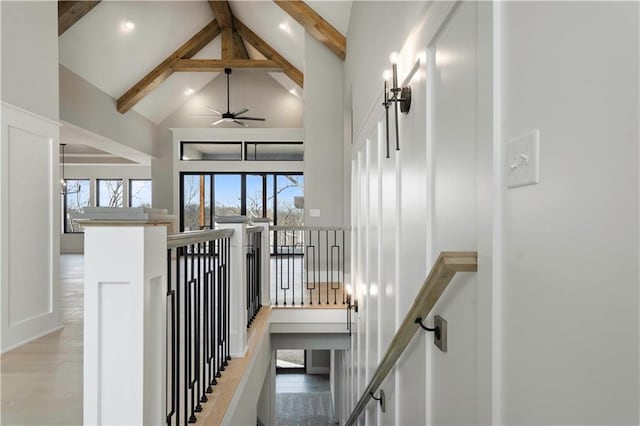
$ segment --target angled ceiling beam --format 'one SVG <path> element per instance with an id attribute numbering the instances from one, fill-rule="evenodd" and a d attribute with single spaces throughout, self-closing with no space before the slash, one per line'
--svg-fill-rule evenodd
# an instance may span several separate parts
<path id="1" fill-rule="evenodd" d="M 235 59 L 233 58 L 249 59 L 248 53 L 242 41 L 238 36 L 234 27 L 233 15 L 228 0 L 210 0 L 209 4 L 217 21 L 218 21 L 222 30 L 222 46 L 221 51 L 223 59 Z"/>
<path id="2" fill-rule="evenodd" d="M 242 38 L 254 47 L 264 56 L 268 59 L 274 61 L 288 77 L 292 79 L 298 86 L 303 87 L 304 76 L 302 72 L 295 67 L 274 49 L 238 19 L 234 17 L 234 26 Z"/>
<path id="3" fill-rule="evenodd" d="M 96 1 L 58 1 L 58 36 L 62 35 L 64 32 L 72 26 L 96 6 L 101 0 Z"/>
<path id="4" fill-rule="evenodd" d="M 306 29 L 312 36 L 322 43 L 338 56 L 340 59 L 344 60 L 346 55 L 346 39 L 343 35 L 303 1 L 299 0 L 275 0 L 273 1 Z"/>
<path id="5" fill-rule="evenodd" d="M 206 26 L 174 52 L 142 79 L 131 88 L 117 100 L 117 112 L 124 113 L 128 111 L 145 96 L 170 76 L 173 72 L 172 66 L 181 59 L 190 59 L 216 37 L 220 34 L 220 27 L 215 19 Z"/>
<path id="6" fill-rule="evenodd" d="M 262 70 L 263 71 L 282 71 L 282 68 L 275 61 L 271 60 L 232 59 L 213 60 L 207 59 L 181 59 L 172 66 L 174 72 L 220 72 L 227 68 L 238 69 L 238 68 Z"/>

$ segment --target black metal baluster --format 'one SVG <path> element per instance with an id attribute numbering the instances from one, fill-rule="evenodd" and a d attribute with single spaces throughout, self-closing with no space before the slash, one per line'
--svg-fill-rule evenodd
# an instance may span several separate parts
<path id="1" fill-rule="evenodd" d="M 317 302 L 320 306 L 321 302 L 321 278 L 320 274 L 321 260 L 321 236 L 319 228 L 316 232 L 317 246 L 317 250 L 316 258 L 317 262 L 314 266 L 314 271 L 317 285 L 316 286 L 317 298 Z"/>
<path id="2" fill-rule="evenodd" d="M 227 335 L 226 340 L 226 355 L 225 366 L 229 364 L 227 361 L 231 360 L 230 353 L 230 308 L 231 310 L 230 302 L 230 298 L 231 268 L 229 267 L 230 263 L 230 241 L 231 240 L 227 239 L 226 246 L 227 244 L 225 265 L 226 275 L 225 289 L 227 298 L 225 305 L 227 319 L 226 326 L 226 331 Z"/>
<path id="3" fill-rule="evenodd" d="M 341 231 L 342 235 L 342 248 L 343 246 L 342 255 L 342 265 L 343 267 L 341 271 L 342 277 L 341 283 L 342 289 L 342 301 L 344 305 L 345 303 L 345 280 L 344 271 L 346 267 L 345 262 L 345 246 L 346 248 L 345 241 L 345 231 L 343 230 Z"/>
<path id="4" fill-rule="evenodd" d="M 175 332 L 175 317 L 174 313 L 175 297 L 175 291 L 173 290 L 172 269 L 171 261 L 172 249 L 167 249 L 167 306 L 169 306 L 169 300 L 171 308 L 167 310 L 167 323 L 169 324 L 166 329 L 166 345 L 165 350 L 167 354 L 165 368 L 166 379 L 165 384 L 166 393 L 165 398 L 165 405 L 171 409 L 166 416 L 166 422 L 167 426 L 172 425 L 172 418 L 175 413 L 175 397 L 176 393 L 175 380 L 175 342 L 174 338 Z M 168 349 L 171 345 L 171 350 Z M 170 380 L 171 385 L 168 384 Z"/>
<path id="5" fill-rule="evenodd" d="M 184 312 L 185 316 L 184 321 L 184 330 L 185 334 L 184 341 L 184 392 L 183 396 L 184 400 L 185 420 L 185 424 L 189 423 L 190 418 L 189 399 L 189 386 L 190 376 L 189 369 L 190 353 L 189 349 L 190 341 L 190 311 L 189 302 L 190 294 L 189 290 L 188 263 L 188 246 L 183 249 L 184 260 L 183 277 L 184 275 L 183 285 L 185 290 L 184 299 Z"/>
<path id="6" fill-rule="evenodd" d="M 178 425 L 180 421 L 180 400 L 179 396 L 180 384 L 180 350 L 181 322 L 180 317 L 181 313 L 180 304 L 181 300 L 180 271 L 180 265 L 182 253 L 182 248 L 176 248 L 176 259 L 175 292 L 176 296 L 175 303 L 176 324 L 175 331 L 176 357 L 174 367 L 176 371 L 176 379 L 173 385 L 175 392 L 176 414 L 176 425 Z"/>
<path id="7" fill-rule="evenodd" d="M 326 304 L 329 304 L 329 285 L 330 287 L 329 278 L 329 237 L 328 230 L 325 230 L 324 235 L 325 233 L 326 259 L 325 257 L 326 275 L 327 282 L 326 285 Z"/>

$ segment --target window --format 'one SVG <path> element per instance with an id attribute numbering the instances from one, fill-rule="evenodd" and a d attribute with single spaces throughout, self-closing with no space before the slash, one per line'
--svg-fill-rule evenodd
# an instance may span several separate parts
<path id="1" fill-rule="evenodd" d="M 245 160 L 250 161 L 304 161 L 304 146 L 302 142 L 245 142 Z"/>
<path id="2" fill-rule="evenodd" d="M 287 174 L 285 175 L 276 175 L 276 188 L 275 192 L 276 206 L 276 216 L 274 222 L 282 226 L 299 226 L 303 225 L 304 215 L 304 210 L 295 206 L 295 197 L 300 197 L 304 195 L 304 176 L 300 175 L 295 175 Z"/>
<path id="3" fill-rule="evenodd" d="M 180 174 L 181 231 L 185 231 L 211 228 L 216 216 L 246 215 L 253 218 L 264 217 L 272 219 L 275 225 L 303 225 L 304 211 L 300 203 L 296 203 L 296 197 L 304 196 L 304 176 L 300 173 L 224 173 L 184 172 Z"/>
<path id="4" fill-rule="evenodd" d="M 206 229 L 211 229 L 211 176 L 203 174 L 184 174 L 182 180 L 181 190 L 182 208 L 182 231 L 188 231 Z"/>
<path id="5" fill-rule="evenodd" d="M 64 210 L 65 214 L 64 227 L 64 233 L 70 233 L 83 232 L 82 227 L 71 221 L 75 213 L 80 213 L 85 208 L 90 206 L 90 179 L 80 179 L 74 180 L 68 179 L 65 180 L 67 191 L 64 200 Z"/>
<path id="6" fill-rule="evenodd" d="M 242 161 L 242 142 L 182 142 L 180 159 L 184 161 Z"/>
<path id="7" fill-rule="evenodd" d="M 152 180 L 144 180 L 130 179 L 129 182 L 129 207 L 152 207 Z"/>
<path id="8" fill-rule="evenodd" d="M 123 179 L 97 179 L 97 207 L 123 207 Z"/>
<path id="9" fill-rule="evenodd" d="M 214 191 L 215 203 L 215 216 L 231 216 L 243 214 L 243 209 L 241 204 L 242 196 L 242 176 L 238 174 L 215 174 L 215 181 Z"/>

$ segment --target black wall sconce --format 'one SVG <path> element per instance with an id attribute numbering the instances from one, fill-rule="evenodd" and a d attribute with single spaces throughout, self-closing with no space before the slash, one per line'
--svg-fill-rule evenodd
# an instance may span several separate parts
<path id="1" fill-rule="evenodd" d="M 347 291 L 346 303 L 347 313 L 347 328 L 349 332 L 350 337 L 352 332 L 351 309 L 352 311 L 353 309 L 356 314 L 358 311 L 358 301 L 354 299 L 352 303 L 351 292 Z"/>
<path id="2" fill-rule="evenodd" d="M 394 102 L 395 120 L 396 152 L 399 148 L 398 110 L 404 114 L 408 114 L 411 104 L 411 86 L 398 87 L 397 74 L 397 68 L 398 54 L 394 52 L 390 56 L 390 61 L 392 64 L 392 71 L 386 70 L 383 75 L 384 79 L 384 100 L 383 105 L 385 109 L 386 123 L 386 158 L 390 158 L 389 147 L 389 105 Z M 391 87 L 388 86 L 391 82 Z"/>

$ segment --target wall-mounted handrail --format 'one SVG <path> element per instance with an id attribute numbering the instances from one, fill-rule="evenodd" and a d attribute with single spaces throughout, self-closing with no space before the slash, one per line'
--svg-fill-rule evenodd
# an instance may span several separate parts
<path id="1" fill-rule="evenodd" d="M 370 381 L 346 422 L 347 426 L 355 424 L 361 413 L 365 410 L 366 406 L 371 399 L 371 395 L 376 393 L 379 387 L 384 381 L 421 326 L 414 321 L 419 317 L 425 318 L 429 315 L 435 304 L 439 299 L 451 281 L 456 272 L 477 272 L 477 252 L 441 252 L 408 312 L 385 353 Z"/>

